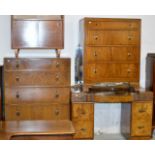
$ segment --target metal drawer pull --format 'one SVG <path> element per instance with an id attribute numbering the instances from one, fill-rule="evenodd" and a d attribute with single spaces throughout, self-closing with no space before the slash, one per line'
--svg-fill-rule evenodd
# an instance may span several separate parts
<path id="1" fill-rule="evenodd" d="M 19 68 L 19 64 L 17 62 L 16 66 L 17 70 Z"/>
<path id="2" fill-rule="evenodd" d="M 18 92 L 16 95 L 16 98 L 20 98 L 20 96 Z"/>
<path id="3" fill-rule="evenodd" d="M 143 113 L 147 111 L 143 109 L 141 109 L 140 108 L 139 113 Z"/>
<path id="4" fill-rule="evenodd" d="M 17 75 L 16 80 L 18 83 L 20 79 Z"/>
<path id="5" fill-rule="evenodd" d="M 138 129 L 143 129 L 145 127 L 143 126 L 138 126 Z"/>
<path id="6" fill-rule="evenodd" d="M 96 58 L 97 56 L 97 54 L 95 50 L 94 55 Z"/>
<path id="7" fill-rule="evenodd" d="M 16 112 L 16 116 L 20 116 L 20 112 Z"/>
<path id="8" fill-rule="evenodd" d="M 95 68 L 93 72 L 94 72 L 95 75 L 97 72 Z"/>
<path id="9" fill-rule="evenodd" d="M 55 110 L 55 114 L 57 117 L 60 113 L 59 110 Z"/>
<path id="10" fill-rule="evenodd" d="M 61 65 L 60 64 L 59 62 L 56 62 L 56 66 L 57 68 Z"/>
<path id="11" fill-rule="evenodd" d="M 56 75 L 56 81 L 60 80 L 59 79 L 59 75 Z"/>
<path id="12" fill-rule="evenodd" d="M 56 93 L 55 98 L 59 98 L 59 94 L 57 94 Z"/>
<path id="13" fill-rule="evenodd" d="M 131 55 L 131 53 L 128 53 L 128 57 L 132 56 Z"/>

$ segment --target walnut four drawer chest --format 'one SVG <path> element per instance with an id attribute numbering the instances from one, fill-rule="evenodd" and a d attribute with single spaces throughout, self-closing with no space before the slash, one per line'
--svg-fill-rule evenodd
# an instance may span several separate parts
<path id="1" fill-rule="evenodd" d="M 4 65 L 4 90 L 5 112 L 5 120 L 61 120 L 70 119 L 70 59 L 66 58 L 59 59 L 55 58 L 39 58 L 41 59 L 33 58 L 5 58 Z"/>
<path id="2" fill-rule="evenodd" d="M 127 82 L 135 84 L 139 84 L 139 78 L 140 56 L 140 43 L 141 25 L 141 21 L 138 19 L 117 19 L 95 18 L 85 18 L 80 21 L 80 45 L 83 51 L 83 55 L 82 59 L 83 63 L 83 74 L 82 81 L 86 84 L 93 84 L 107 82 Z"/>

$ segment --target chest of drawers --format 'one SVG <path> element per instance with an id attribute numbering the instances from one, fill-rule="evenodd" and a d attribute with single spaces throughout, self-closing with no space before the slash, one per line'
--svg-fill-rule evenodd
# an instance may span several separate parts
<path id="1" fill-rule="evenodd" d="M 5 120 L 65 120 L 70 118 L 70 59 L 68 58 L 17 58 L 19 59 L 13 58 L 5 58 L 4 63 L 4 90 L 5 112 Z"/>
<path id="2" fill-rule="evenodd" d="M 82 50 L 82 72 L 84 73 L 76 76 L 83 76 L 82 81 L 86 84 L 93 84 L 107 82 L 127 82 L 137 84 L 139 83 L 139 77 L 140 55 L 140 44 L 141 22 L 139 19 L 108 19 L 100 18 L 102 19 L 96 18 L 85 18 L 80 21 L 80 46 Z M 78 68 L 81 69 L 81 67 Z"/>

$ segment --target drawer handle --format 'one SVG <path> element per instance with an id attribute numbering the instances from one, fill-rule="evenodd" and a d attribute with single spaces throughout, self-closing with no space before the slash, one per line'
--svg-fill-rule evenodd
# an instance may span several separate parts
<path id="1" fill-rule="evenodd" d="M 80 129 L 82 132 L 86 132 L 86 128 L 82 128 Z"/>
<path id="2" fill-rule="evenodd" d="M 95 40 L 98 40 L 98 36 L 94 36 Z"/>
<path id="3" fill-rule="evenodd" d="M 143 113 L 147 111 L 143 109 L 141 109 L 140 108 L 139 113 Z"/>
<path id="4" fill-rule="evenodd" d="M 95 50 L 94 55 L 96 58 L 97 56 L 97 54 Z"/>
<path id="5" fill-rule="evenodd" d="M 60 114 L 59 110 L 56 110 L 55 113 L 56 117 L 57 116 Z"/>
<path id="6" fill-rule="evenodd" d="M 92 22 L 90 21 L 87 23 L 92 24 Z"/>
<path id="7" fill-rule="evenodd" d="M 57 94 L 56 93 L 55 98 L 59 98 L 59 94 Z"/>
<path id="8" fill-rule="evenodd" d="M 18 83 L 20 80 L 20 79 L 17 75 L 16 80 Z"/>
<path id="9" fill-rule="evenodd" d="M 56 67 L 57 69 L 60 65 L 60 63 L 58 62 L 56 62 Z"/>
<path id="10" fill-rule="evenodd" d="M 18 92 L 16 95 L 16 99 L 17 97 L 19 100 L 20 96 Z"/>
<path id="11" fill-rule="evenodd" d="M 132 40 L 132 36 L 128 36 L 128 40 Z"/>
<path id="12" fill-rule="evenodd" d="M 59 75 L 56 75 L 56 81 L 59 81 Z"/>
<path id="13" fill-rule="evenodd" d="M 131 72 L 131 70 L 129 68 L 127 72 L 128 72 L 129 75 Z"/>
<path id="14" fill-rule="evenodd" d="M 131 55 L 131 53 L 128 53 L 128 57 L 132 56 Z"/>
<path id="15" fill-rule="evenodd" d="M 143 129 L 145 127 L 143 126 L 138 126 L 138 129 Z"/>
<path id="16" fill-rule="evenodd" d="M 93 72 L 94 72 L 95 75 L 97 72 L 95 68 Z"/>
<path id="17" fill-rule="evenodd" d="M 19 64 L 17 62 L 16 66 L 17 70 L 19 68 Z"/>
<path id="18" fill-rule="evenodd" d="M 20 112 L 16 112 L 16 116 L 20 116 Z"/>

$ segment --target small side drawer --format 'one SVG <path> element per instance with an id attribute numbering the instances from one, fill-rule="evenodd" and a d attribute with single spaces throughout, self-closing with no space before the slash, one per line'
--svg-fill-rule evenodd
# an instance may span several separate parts
<path id="1" fill-rule="evenodd" d="M 75 136 L 74 134 L 73 139 L 93 139 L 94 135 L 94 121 L 92 120 L 88 121 L 73 121 L 73 122 L 75 129 Z"/>
<path id="2" fill-rule="evenodd" d="M 132 111 L 131 128 L 131 136 L 151 136 L 152 130 L 152 116 L 153 104 L 154 103 L 146 101 L 148 102 L 133 102 L 132 105 Z"/>
<path id="3" fill-rule="evenodd" d="M 92 103 L 73 103 L 72 106 L 72 119 L 75 120 L 93 120 L 94 116 L 94 104 Z"/>

